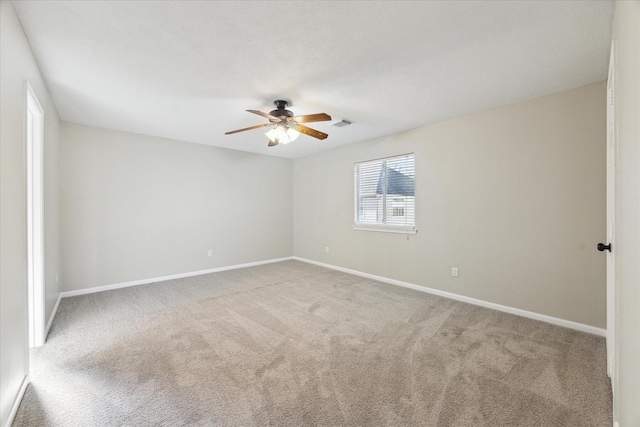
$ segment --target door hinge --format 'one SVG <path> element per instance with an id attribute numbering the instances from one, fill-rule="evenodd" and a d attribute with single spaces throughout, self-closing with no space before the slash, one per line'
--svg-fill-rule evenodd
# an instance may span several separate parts
<path id="1" fill-rule="evenodd" d="M 609 104 L 609 105 L 613 105 L 613 99 L 614 95 L 613 88 L 609 88 L 608 98 Z"/>

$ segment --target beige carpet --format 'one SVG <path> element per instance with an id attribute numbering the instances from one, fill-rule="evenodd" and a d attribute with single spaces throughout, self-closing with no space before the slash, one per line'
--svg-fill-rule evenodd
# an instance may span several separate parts
<path id="1" fill-rule="evenodd" d="M 388 426 L 611 426 L 611 397 L 602 338 L 294 261 L 273 264 L 63 299 L 46 344 L 32 353 L 32 379 L 13 426 Z"/>

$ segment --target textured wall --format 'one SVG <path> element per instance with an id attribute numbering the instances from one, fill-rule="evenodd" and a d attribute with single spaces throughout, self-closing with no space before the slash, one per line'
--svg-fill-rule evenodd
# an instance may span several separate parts
<path id="1" fill-rule="evenodd" d="M 298 159 L 294 163 L 294 252 L 297 256 L 602 328 L 605 324 L 605 257 L 595 250 L 595 244 L 605 238 L 605 83 L 596 84 L 476 114 Z M 414 151 L 416 160 L 416 223 L 419 233 L 414 236 L 353 230 L 353 163 L 361 161 Z M 453 266 L 460 268 L 460 278 L 450 277 Z"/>
<path id="2" fill-rule="evenodd" d="M 63 290 L 68 291 L 283 257 L 292 256 L 292 160 L 284 159 L 140 135 L 63 123 L 61 127 L 61 218 L 63 273 Z M 213 257 L 207 257 L 208 250 L 213 250 Z"/>
<path id="3" fill-rule="evenodd" d="M 24 82 L 28 80 L 44 109 L 45 121 L 44 150 L 44 200 L 45 266 L 45 321 L 49 320 L 59 293 L 56 275 L 59 271 L 58 226 L 58 144 L 59 122 L 56 110 L 52 103 L 13 6 L 10 2 L 2 1 L 0 5 L 0 90 L 1 94 L 0 117 L 0 186 L 0 358 L 0 425 L 4 425 L 17 395 L 20 385 L 27 373 L 27 307 L 26 206 L 24 118 L 25 111 Z"/>

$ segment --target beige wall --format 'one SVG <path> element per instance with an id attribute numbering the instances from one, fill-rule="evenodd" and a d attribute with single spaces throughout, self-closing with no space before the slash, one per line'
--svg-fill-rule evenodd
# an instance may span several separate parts
<path id="1" fill-rule="evenodd" d="M 616 201 L 616 235 L 613 251 L 615 255 L 615 300 L 615 369 L 613 377 L 614 409 L 614 421 L 618 421 L 620 427 L 640 425 L 640 154 L 640 1 L 617 1 L 614 10 L 613 38 L 616 46 L 615 97 L 617 140 Z"/>
<path id="2" fill-rule="evenodd" d="M 0 426 L 5 424 L 22 382 L 27 374 L 27 299 L 26 208 L 24 117 L 25 106 L 24 81 L 28 80 L 44 109 L 45 121 L 44 152 L 44 182 L 45 284 L 46 322 L 50 317 L 60 292 L 55 279 L 59 269 L 58 230 L 58 116 L 49 96 L 17 16 L 10 2 L 0 1 L 0 210 Z"/>
<path id="3" fill-rule="evenodd" d="M 605 328 L 605 257 L 595 250 L 595 244 L 605 238 L 605 114 L 605 82 L 436 124 L 400 134 L 348 146 L 296 160 L 294 166 L 294 252 L 296 256 L 601 328 Z M 416 160 L 416 209 L 418 234 L 414 236 L 353 230 L 353 163 L 361 161 L 414 151 Z M 459 267 L 460 278 L 451 278 L 451 267 Z"/>
<path id="4" fill-rule="evenodd" d="M 63 274 L 62 290 L 69 291 L 284 257 L 292 256 L 292 160 L 284 159 L 153 137 L 63 123 L 61 127 L 61 239 Z M 209 249 L 214 251 L 212 257 L 206 256 Z"/>

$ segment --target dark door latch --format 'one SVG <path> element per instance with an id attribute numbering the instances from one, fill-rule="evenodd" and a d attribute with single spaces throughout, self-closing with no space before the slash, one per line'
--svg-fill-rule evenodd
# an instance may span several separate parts
<path id="1" fill-rule="evenodd" d="M 606 245 L 602 243 L 598 243 L 597 245 L 597 249 L 600 251 L 603 251 L 608 250 L 610 253 L 611 251 L 611 244 Z"/>

